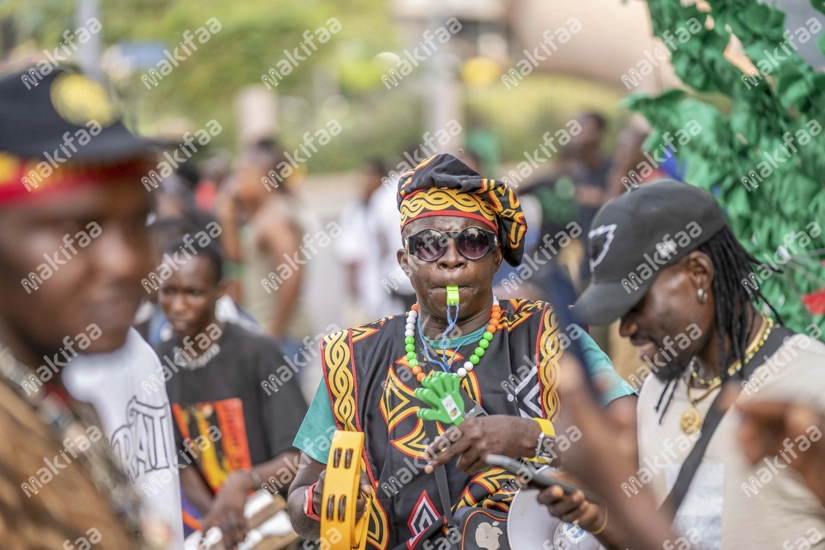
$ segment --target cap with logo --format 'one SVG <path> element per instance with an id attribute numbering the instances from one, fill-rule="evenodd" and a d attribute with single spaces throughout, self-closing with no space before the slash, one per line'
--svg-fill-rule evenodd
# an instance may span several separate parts
<path id="1" fill-rule="evenodd" d="M 56 69 L 34 81 L 35 87 L 26 86 L 21 79 L 25 75 L 30 75 L 30 71 L 21 71 L 0 77 L 0 154 L 0 203 L 41 195 L 45 192 L 90 183 L 102 183 L 120 176 L 140 173 L 135 160 L 148 158 L 155 142 L 135 136 L 122 124 L 120 112 L 103 86 L 72 70 Z"/>
<path id="2" fill-rule="evenodd" d="M 674 263 L 708 240 L 726 225 L 724 213 L 712 195 L 701 189 L 686 183 L 670 180 L 662 180 L 639 186 L 604 205 L 594 218 L 589 235 L 589 255 L 592 274 L 591 283 L 578 299 L 574 307 L 576 318 L 583 323 L 598 325 L 608 324 L 622 317 L 638 303 L 653 283 L 660 269 Z"/>

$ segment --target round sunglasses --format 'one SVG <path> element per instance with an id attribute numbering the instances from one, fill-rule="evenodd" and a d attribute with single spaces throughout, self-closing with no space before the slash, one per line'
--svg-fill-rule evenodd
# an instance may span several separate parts
<path id="1" fill-rule="evenodd" d="M 459 231 L 441 231 L 434 229 L 425 229 L 415 234 L 406 237 L 407 252 L 413 254 L 420 260 L 427 262 L 435 262 L 445 254 L 449 244 L 449 239 L 453 239 L 456 243 L 457 251 L 468 260 L 479 260 L 498 246 L 497 236 L 494 232 L 477 227 L 469 227 Z"/>

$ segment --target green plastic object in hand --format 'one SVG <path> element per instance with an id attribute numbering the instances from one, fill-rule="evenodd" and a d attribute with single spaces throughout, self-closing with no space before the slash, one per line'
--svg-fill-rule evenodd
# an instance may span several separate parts
<path id="1" fill-rule="evenodd" d="M 417 414 L 420 419 L 438 421 L 444 424 L 450 424 L 456 426 L 463 422 L 464 402 L 459 391 L 460 385 L 460 377 L 456 374 L 444 372 L 434 372 L 423 379 L 421 383 L 423 387 L 415 389 L 414 396 L 430 406 L 428 408 L 420 407 Z"/>
<path id="2" fill-rule="evenodd" d="M 447 306 L 459 306 L 459 289 L 457 285 L 450 285 L 446 287 L 447 296 L 446 301 Z"/>

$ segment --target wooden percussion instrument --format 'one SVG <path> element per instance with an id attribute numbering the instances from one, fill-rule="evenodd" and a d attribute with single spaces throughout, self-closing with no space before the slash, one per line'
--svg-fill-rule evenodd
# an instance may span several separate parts
<path id="1" fill-rule="evenodd" d="M 321 513 L 321 538 L 329 544 L 330 550 L 361 550 L 365 548 L 371 496 L 365 497 L 367 501 L 366 511 L 356 523 L 356 505 L 360 492 L 360 476 L 365 434 L 358 432 L 336 431 L 333 435 L 325 477 Z"/>

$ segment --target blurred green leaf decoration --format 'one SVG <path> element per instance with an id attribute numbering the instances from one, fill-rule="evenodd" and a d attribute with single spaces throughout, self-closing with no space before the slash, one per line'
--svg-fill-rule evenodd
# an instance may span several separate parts
<path id="1" fill-rule="evenodd" d="M 825 133 L 820 131 L 825 120 L 825 75 L 816 72 L 797 54 L 788 37 L 798 41 L 804 33 L 790 34 L 784 30 L 785 13 L 755 0 L 707 0 L 711 11 L 701 11 L 695 6 L 683 6 L 679 0 L 647 0 L 654 31 L 661 39 L 695 17 L 704 27 L 671 52 L 675 73 L 695 94 L 673 89 L 654 98 L 635 93 L 626 99 L 626 105 L 646 117 L 654 129 L 646 145 L 652 147 L 662 143 L 664 132 L 673 133 L 695 119 L 703 130 L 675 153 L 676 158 L 687 163 L 686 181 L 714 193 L 726 213 L 730 226 L 744 246 L 764 264 L 790 258 L 782 273 L 764 279 L 759 275 L 767 270 L 755 270 L 757 284 L 793 330 L 803 331 L 814 322 L 825 332 L 824 298 L 825 276 L 822 260 L 825 237 L 809 224 L 825 222 Z M 755 69 L 746 74 L 723 55 L 733 36 L 738 38 Z M 783 135 L 792 135 L 796 153 L 789 148 L 789 160 L 769 162 L 767 156 L 776 153 L 785 159 Z M 729 113 L 716 108 L 719 95 L 730 101 Z M 823 12 L 822 2 L 811 1 L 812 6 Z M 825 44 L 825 33 L 817 43 L 821 50 Z M 801 232 L 812 238 L 807 246 Z"/>

